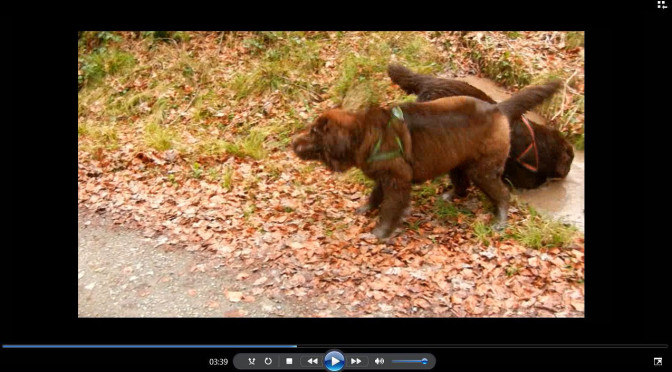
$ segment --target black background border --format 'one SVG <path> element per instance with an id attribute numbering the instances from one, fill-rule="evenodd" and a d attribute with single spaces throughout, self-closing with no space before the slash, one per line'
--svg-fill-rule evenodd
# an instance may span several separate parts
<path id="1" fill-rule="evenodd" d="M 657 58 L 670 43 L 663 37 L 669 30 L 669 13 L 658 12 L 653 1 L 627 7 L 603 4 L 597 9 L 586 9 L 586 3 L 568 1 L 561 4 L 545 2 L 522 4 L 420 4 L 414 9 L 391 7 L 365 10 L 340 3 L 337 9 L 324 8 L 309 16 L 290 6 L 260 11 L 233 9 L 194 18 L 182 13 L 151 17 L 152 12 L 131 14 L 116 18 L 117 14 L 91 10 L 76 12 L 73 20 L 25 18 L 9 19 L 11 46 L 12 112 L 18 114 L 10 124 L 11 138 L 3 149 L 9 153 L 12 213 L 8 234 L 14 241 L 4 249 L 10 256 L 5 283 L 9 297 L 9 317 L 4 317 L 2 344 L 273 344 L 322 345 L 325 349 L 350 344 L 617 344 L 666 344 L 670 336 L 661 332 L 667 318 L 665 308 L 655 305 L 670 294 L 665 289 L 665 242 L 644 233 L 657 227 L 655 220 L 642 225 L 620 215 L 637 207 L 629 175 L 615 177 L 627 162 L 619 143 L 651 144 L 662 139 L 638 130 L 640 124 L 664 125 L 663 111 L 669 104 L 669 95 L 659 94 L 656 87 L 669 85 L 668 67 L 655 72 Z M 75 118 L 76 83 L 74 78 L 75 40 L 77 29 L 153 29 L 213 30 L 217 29 L 260 30 L 264 29 L 331 30 L 586 30 L 586 123 L 586 317 L 582 319 L 490 319 L 474 318 L 348 319 L 344 318 L 274 319 L 97 319 L 77 318 L 74 264 L 76 169 L 74 131 L 71 121 Z M 636 78 L 639 73 L 657 74 L 643 82 Z M 653 145 L 654 151 L 664 151 L 666 147 Z M 23 138 L 33 144 L 27 151 Z M 167 19 L 166 23 L 157 24 L 157 19 Z M 14 150 L 12 141 L 22 145 Z"/>

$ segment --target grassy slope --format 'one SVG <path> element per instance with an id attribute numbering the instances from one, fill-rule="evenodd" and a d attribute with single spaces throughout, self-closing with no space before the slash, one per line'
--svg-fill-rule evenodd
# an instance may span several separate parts
<path id="1" fill-rule="evenodd" d="M 526 60 L 522 57 L 534 52 L 540 39 L 555 37 L 544 43 L 571 49 L 570 57 L 582 43 L 582 35 L 569 34 L 513 33 L 426 33 L 392 32 L 360 33 L 320 32 L 169 33 L 163 32 L 124 33 L 90 32 L 80 37 L 78 128 L 82 157 L 100 160 L 105 152 L 114 152 L 124 143 L 137 151 L 159 151 L 174 150 L 187 166 L 170 175 L 172 182 L 177 178 L 204 178 L 231 188 L 233 168 L 207 167 L 231 156 L 262 160 L 270 153 L 285 151 L 291 137 L 320 111 L 335 104 L 354 109 L 369 103 L 387 103 L 411 98 L 390 85 L 384 70 L 390 61 L 396 61 L 422 73 L 449 73 L 458 75 L 475 68 L 502 84 L 517 88 L 552 77 L 571 78 L 569 90 L 582 84 L 582 75 L 572 71 L 576 62 L 560 65 L 548 63 L 541 68 L 539 62 L 550 58 L 542 53 Z M 559 127 L 580 140 L 582 130 L 571 125 L 582 119 L 583 95 L 573 94 L 562 103 L 562 95 L 541 109 L 546 115 L 559 117 Z M 416 195 L 437 194 L 442 187 L 436 182 L 415 188 Z M 354 169 L 344 176 L 344 181 L 372 185 Z M 458 212 L 443 213 L 439 204 L 434 203 L 438 217 L 455 216 Z M 526 242 L 534 240 L 518 233 L 512 235 Z M 512 44 L 522 40 L 518 49 Z M 564 60 L 563 49 L 556 46 Z"/>
<path id="2" fill-rule="evenodd" d="M 79 56 L 78 130 L 80 175 L 80 202 L 94 209 L 102 206 L 123 215 L 119 221 L 164 233 L 172 228 L 183 244 L 211 241 L 212 231 L 224 233 L 232 229 L 211 224 L 205 229 L 189 210 L 204 195 L 240 209 L 239 222 L 250 240 L 268 230 L 265 220 L 284 220 L 287 214 L 313 226 L 314 233 L 339 242 L 356 234 L 348 229 L 372 228 L 368 218 L 352 220 L 350 211 L 370 189 L 371 183 L 356 169 L 339 176 L 326 173 L 318 164 L 299 162 L 288 152 L 289 139 L 321 111 L 338 103 L 353 109 L 368 103 L 386 104 L 412 98 L 390 84 L 384 69 L 393 60 L 419 72 L 460 76 L 477 70 L 513 90 L 554 75 L 571 81 L 561 98 L 544 109 L 554 124 L 576 141 L 582 139 L 583 65 L 575 35 L 550 33 L 293 32 L 127 33 L 89 32 L 80 37 Z M 403 226 L 401 240 L 425 236 L 439 248 L 469 242 L 484 249 L 492 245 L 514 245 L 553 252 L 559 248 L 582 246 L 582 235 L 572 228 L 542 218 L 514 200 L 510 228 L 500 234 L 490 229 L 487 199 L 475 189 L 468 198 L 452 203 L 443 202 L 439 195 L 449 187 L 446 178 L 414 186 L 414 213 Z M 506 275 L 514 275 L 527 264 L 513 257 L 506 266 Z M 583 281 L 582 268 L 567 274 L 571 281 Z M 334 207 L 343 209 L 337 218 L 320 210 Z M 165 198 L 180 198 L 163 212 Z M 159 201 L 140 202 L 150 194 Z M 168 221 L 181 221 L 178 228 Z M 290 196 L 295 202 L 284 202 Z"/>

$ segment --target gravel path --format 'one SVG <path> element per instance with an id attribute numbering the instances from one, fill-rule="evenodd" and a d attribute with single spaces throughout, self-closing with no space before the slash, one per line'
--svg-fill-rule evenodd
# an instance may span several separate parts
<path id="1" fill-rule="evenodd" d="M 299 303 L 295 298 L 271 298 L 260 295 L 237 299 L 233 296 L 227 296 L 227 291 L 249 293 L 244 282 L 236 279 L 238 272 L 234 269 L 218 265 L 212 254 L 204 252 L 189 252 L 182 250 L 167 250 L 160 244 L 160 238 L 145 238 L 140 233 L 116 226 L 104 217 L 80 209 L 78 228 L 78 316 L 83 317 L 287 317 L 310 316 L 313 310 L 307 304 Z M 244 301 L 253 298 L 251 302 Z"/>

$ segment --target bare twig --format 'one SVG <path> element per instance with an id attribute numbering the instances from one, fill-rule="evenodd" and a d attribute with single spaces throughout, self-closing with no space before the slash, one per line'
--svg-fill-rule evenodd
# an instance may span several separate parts
<path id="1" fill-rule="evenodd" d="M 192 105 L 195 100 L 200 92 L 200 87 L 197 87 L 194 96 L 187 106 L 182 112 L 177 114 L 176 117 L 167 124 L 165 125 L 169 126 L 173 124 L 176 120 L 187 112 Z"/>
<path id="2" fill-rule="evenodd" d="M 569 122 L 576 112 L 578 110 L 579 106 L 580 105 L 576 105 L 574 109 L 572 110 L 568 116 L 568 117 L 563 126 L 566 127 L 569 123 Z"/>
<path id="3" fill-rule="evenodd" d="M 550 119 L 553 120 L 564 112 L 564 108 L 566 96 L 567 88 L 572 78 L 577 74 L 579 70 L 578 69 L 564 82 L 563 87 L 563 93 L 560 110 Z"/>
<path id="4" fill-rule="evenodd" d="M 224 37 L 225 31 L 222 31 L 221 34 L 219 42 L 219 47 L 217 55 L 221 54 L 222 44 L 222 42 Z"/>
<path id="5" fill-rule="evenodd" d="M 558 317 L 556 315 L 557 310 L 541 305 L 535 305 L 535 308 L 542 309 L 548 311 L 552 313 L 554 317 Z"/>

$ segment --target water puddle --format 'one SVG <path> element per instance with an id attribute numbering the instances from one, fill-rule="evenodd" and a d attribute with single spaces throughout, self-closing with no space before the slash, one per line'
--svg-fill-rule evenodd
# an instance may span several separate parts
<path id="1" fill-rule="evenodd" d="M 585 203 L 584 186 L 585 182 L 584 171 L 584 151 L 575 151 L 575 156 L 569 173 L 565 179 L 548 181 L 543 185 L 536 189 L 528 190 L 518 190 L 513 193 L 521 200 L 531 205 L 541 213 L 574 225 L 581 231 L 585 233 L 585 222 L 584 207 Z"/>

